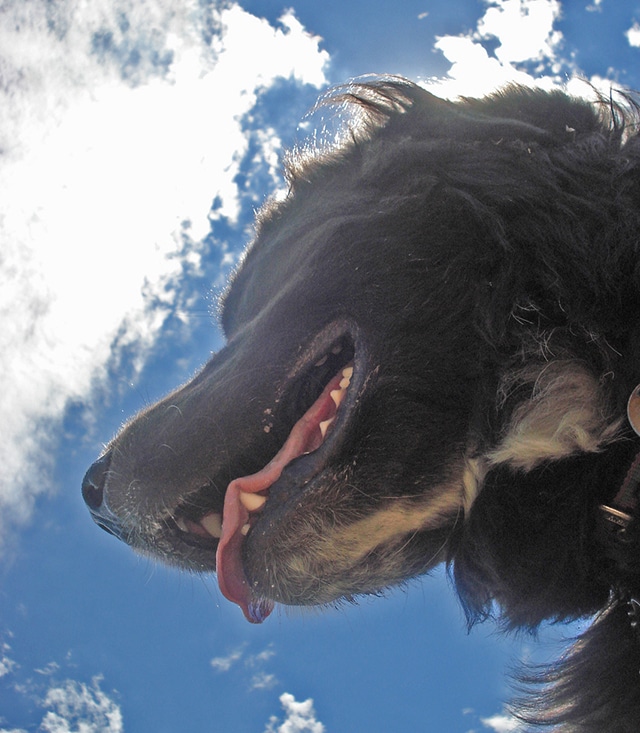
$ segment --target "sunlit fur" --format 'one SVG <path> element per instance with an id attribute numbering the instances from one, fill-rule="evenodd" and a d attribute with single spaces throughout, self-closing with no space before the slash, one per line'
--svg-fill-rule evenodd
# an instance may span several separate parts
<path id="1" fill-rule="evenodd" d="M 531 727 L 553 724 L 566 733 L 636 733 L 640 728 L 640 640 L 626 614 L 629 595 L 640 597 L 640 526 L 634 518 L 622 543 L 603 529 L 599 504 L 612 501 L 640 447 L 625 419 L 627 398 L 640 380 L 640 147 L 637 109 L 629 99 L 588 103 L 561 94 L 511 87 L 488 97 L 447 102 L 400 78 L 352 83 L 330 93 L 320 106 L 326 117 L 335 109 L 345 124 L 338 139 L 292 151 L 287 164 L 288 194 L 265 205 L 258 216 L 256 235 L 223 300 L 221 322 L 228 341 L 195 378 L 127 424 L 85 480 L 85 495 L 97 521 L 140 551 L 193 571 L 215 571 L 215 538 L 190 537 L 175 520 L 186 517 L 193 526 L 208 512 L 221 512 L 226 485 L 267 465 L 331 376 L 318 371 L 337 339 L 348 346 L 355 374 L 326 444 L 286 466 L 242 543 L 242 566 L 255 596 L 290 605 L 326 604 L 384 590 L 447 562 L 470 624 L 497 615 L 503 627 L 533 629 L 543 622 L 599 616 L 565 661 L 523 679 L 529 692 L 514 709 Z"/>

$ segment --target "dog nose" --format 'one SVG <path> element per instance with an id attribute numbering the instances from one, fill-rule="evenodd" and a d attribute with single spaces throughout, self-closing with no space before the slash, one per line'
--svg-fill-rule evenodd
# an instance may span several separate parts
<path id="1" fill-rule="evenodd" d="M 82 484 L 82 495 L 96 524 L 109 533 L 124 541 L 124 531 L 118 519 L 109 507 L 105 498 L 105 486 L 111 461 L 111 452 L 108 452 L 90 466 L 84 477 Z"/>
<path id="2" fill-rule="evenodd" d="M 85 475 L 82 484 L 82 494 L 86 504 L 92 512 L 97 512 L 102 508 L 104 497 L 104 487 L 108 473 L 111 460 L 111 453 L 108 452 L 95 462 L 94 462 Z"/>

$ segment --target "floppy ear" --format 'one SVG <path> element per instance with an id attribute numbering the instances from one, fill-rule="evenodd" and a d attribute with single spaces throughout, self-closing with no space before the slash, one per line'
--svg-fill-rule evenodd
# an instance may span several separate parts
<path id="1" fill-rule="evenodd" d="M 568 654 L 549 670 L 524 679 L 527 691 L 535 693 L 526 700 L 516 701 L 517 712 L 524 721 L 536 725 L 559 725 L 569 722 L 573 731 L 576 723 L 587 731 L 610 731 L 611 721 L 615 721 L 620 730 L 637 730 L 637 711 L 640 704 L 640 686 L 638 682 L 638 631 L 631 626 L 628 615 L 629 610 L 626 604 L 618 602 L 608 609 L 578 640 Z"/>
<path id="2" fill-rule="evenodd" d="M 516 700 L 514 707 L 519 718 L 532 725 L 559 726 L 567 723 L 570 730 L 601 731 L 612 730 L 612 720 L 616 731 L 637 731 L 640 700 L 639 670 L 640 666 L 640 616 L 639 587 L 631 579 L 640 573 L 640 528 L 636 520 L 629 527 L 624 543 L 625 565 L 631 584 L 624 593 L 614 589 L 603 611 L 599 613 L 594 622 L 563 657 L 548 668 L 544 665 L 535 667 L 532 673 L 518 675 L 522 690 L 526 696 Z"/>
<path id="3" fill-rule="evenodd" d="M 465 501 L 465 521 L 460 523 L 449 549 L 457 589 L 470 622 L 493 612 L 493 602 L 497 600 L 508 624 L 534 626 L 546 618 L 565 618 L 598 610 L 606 600 L 609 586 L 594 569 L 601 563 L 593 536 L 594 510 L 609 486 L 619 485 L 629 464 L 633 443 L 620 439 L 626 428 L 609 385 L 597 375 L 605 374 L 607 359 L 601 349 L 593 350 L 589 359 L 571 356 L 568 337 L 559 331 L 554 338 L 565 342 L 550 347 L 545 361 L 531 349 L 523 350 L 517 366 L 505 370 L 492 394 L 497 425 L 487 443 L 471 452 L 463 478 Z"/>
<path id="4" fill-rule="evenodd" d="M 482 488 L 464 522 L 459 523 L 449 548 L 449 560 L 452 565 L 456 588 L 470 624 L 498 611 L 507 626 L 534 628 L 545 619 L 566 620 L 591 614 L 603 607 L 607 601 L 611 584 L 611 562 L 595 538 L 598 507 L 608 486 L 622 483 L 636 446 L 630 441 L 618 441 L 604 453 L 583 453 L 539 465 L 526 472 L 504 464 L 487 471 Z"/>

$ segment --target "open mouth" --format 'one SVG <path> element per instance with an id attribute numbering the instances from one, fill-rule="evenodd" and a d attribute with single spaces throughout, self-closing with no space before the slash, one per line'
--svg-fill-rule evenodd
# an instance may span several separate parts
<path id="1" fill-rule="evenodd" d="M 354 340 L 347 334 L 334 339 L 319 352 L 313 353 L 308 361 L 291 380 L 281 401 L 292 414 L 289 420 L 292 426 L 280 449 L 273 458 L 256 473 L 233 478 L 223 496 L 219 492 L 212 504 L 204 494 L 201 500 L 191 498 L 177 509 L 168 525 L 173 527 L 179 540 L 190 545 L 216 552 L 216 570 L 222 594 L 241 608 L 247 620 L 253 623 L 261 623 L 273 610 L 273 602 L 255 595 L 245 576 L 242 559 L 243 542 L 268 505 L 271 491 L 285 469 L 296 459 L 301 458 L 300 486 L 306 485 L 319 471 L 336 448 L 336 438 L 341 434 L 354 405 L 358 389 L 352 389 L 352 385 L 363 380 L 356 365 Z"/>

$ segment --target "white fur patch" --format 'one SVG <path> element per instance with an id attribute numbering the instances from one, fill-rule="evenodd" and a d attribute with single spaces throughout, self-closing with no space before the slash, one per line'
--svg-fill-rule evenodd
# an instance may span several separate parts
<path id="1" fill-rule="evenodd" d="M 607 405 L 599 382 L 580 362 L 572 360 L 558 360 L 547 363 L 541 368 L 531 368 L 509 375 L 500 387 L 503 400 L 514 390 L 528 383 L 533 387 L 531 397 L 516 407 L 500 442 L 486 457 L 490 465 L 508 464 L 514 468 L 529 471 L 542 462 L 561 459 L 580 452 L 596 452 L 619 437 L 623 420 L 613 418 Z"/>

